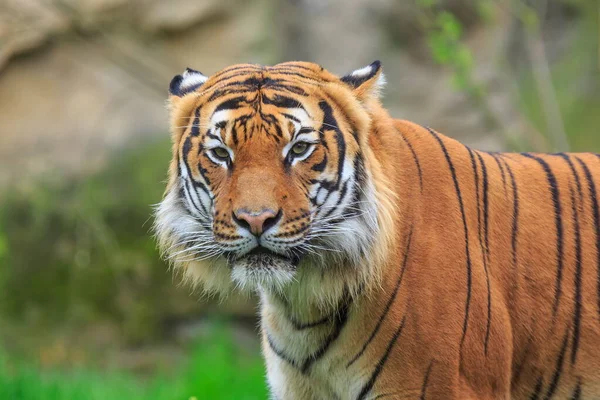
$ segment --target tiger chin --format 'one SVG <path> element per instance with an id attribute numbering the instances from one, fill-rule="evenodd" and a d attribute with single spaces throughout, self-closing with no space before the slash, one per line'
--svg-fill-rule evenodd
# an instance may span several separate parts
<path id="1" fill-rule="evenodd" d="M 600 398 L 600 207 L 596 198 L 600 183 L 600 156 L 587 153 L 493 153 L 474 150 L 427 127 L 392 118 L 378 100 L 385 81 L 379 61 L 340 77 L 313 63 L 290 62 L 269 66 L 245 64 L 231 66 L 209 77 L 191 68 L 173 78 L 168 90 L 173 154 L 165 196 L 156 211 L 155 229 L 162 252 L 188 281 L 209 293 L 226 294 L 235 289 L 260 294 L 261 338 L 272 399 L 475 399 Z"/>

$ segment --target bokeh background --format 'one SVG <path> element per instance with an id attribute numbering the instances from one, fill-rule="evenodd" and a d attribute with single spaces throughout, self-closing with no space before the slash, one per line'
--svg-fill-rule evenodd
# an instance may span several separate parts
<path id="1" fill-rule="evenodd" d="M 211 74 L 228 65 L 243 62 L 270 64 L 288 60 L 314 61 L 339 75 L 381 59 L 388 81 L 384 102 L 394 116 L 425 124 L 483 150 L 574 151 L 600 151 L 599 4 L 596 0 L 9 0 L 0 0 L 0 399 L 22 400 L 45 399 L 265 399 L 266 393 L 255 318 L 256 301 L 251 298 L 206 299 L 181 283 L 160 259 L 151 236 L 152 205 L 160 201 L 170 150 L 165 102 L 169 80 L 188 66 Z"/>

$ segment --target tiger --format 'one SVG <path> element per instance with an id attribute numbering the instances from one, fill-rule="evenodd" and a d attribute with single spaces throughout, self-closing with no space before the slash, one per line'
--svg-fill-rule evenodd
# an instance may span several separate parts
<path id="1" fill-rule="evenodd" d="M 156 211 L 155 227 L 160 249 L 186 281 L 210 294 L 257 293 L 259 303 L 261 345 L 266 367 L 266 381 L 271 399 L 600 399 L 600 156 L 592 153 L 511 153 L 478 151 L 423 125 L 392 118 L 382 104 L 381 94 L 385 81 L 380 61 L 340 77 L 310 62 L 286 62 L 271 66 L 236 64 L 209 76 L 189 68 L 170 82 L 168 103 L 173 147 L 165 194 Z"/>

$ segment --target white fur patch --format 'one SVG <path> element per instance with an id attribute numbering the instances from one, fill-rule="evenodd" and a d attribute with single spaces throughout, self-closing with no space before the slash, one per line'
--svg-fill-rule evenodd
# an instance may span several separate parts
<path id="1" fill-rule="evenodd" d="M 190 69 L 186 69 L 186 70 L 182 75 L 183 78 L 179 87 L 183 90 L 189 89 L 189 88 L 203 84 L 209 78 L 199 72 Z"/>
<path id="2" fill-rule="evenodd" d="M 370 65 L 356 70 L 351 73 L 352 76 L 357 77 L 363 77 L 371 75 L 373 72 L 373 67 Z"/>
<path id="3" fill-rule="evenodd" d="M 212 116 L 210 122 L 210 126 L 213 127 L 218 124 L 229 120 L 229 114 L 230 114 L 229 110 L 222 110 L 215 112 Z"/>
<path id="4" fill-rule="evenodd" d="M 242 259 L 235 262 L 232 269 L 231 277 L 239 289 L 257 291 L 261 289 L 277 292 L 283 291 L 286 286 L 294 280 L 295 271 L 292 265 L 282 259 L 273 259 L 257 262 L 260 260 L 250 260 Z"/>

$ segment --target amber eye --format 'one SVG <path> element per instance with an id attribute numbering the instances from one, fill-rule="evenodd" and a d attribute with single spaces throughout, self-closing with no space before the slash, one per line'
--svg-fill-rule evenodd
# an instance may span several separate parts
<path id="1" fill-rule="evenodd" d="M 224 161 L 228 161 L 230 157 L 228 152 L 225 148 L 221 147 L 216 147 L 211 150 L 213 156 L 219 160 Z"/>
<path id="2" fill-rule="evenodd" d="M 299 142 L 295 144 L 294 144 L 292 148 L 291 149 L 291 154 L 296 157 L 302 156 L 303 155 L 309 150 L 310 146 L 310 144 L 305 142 Z"/>

